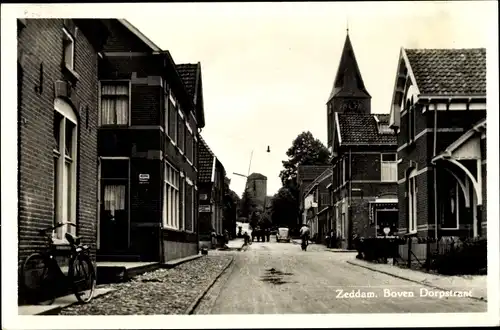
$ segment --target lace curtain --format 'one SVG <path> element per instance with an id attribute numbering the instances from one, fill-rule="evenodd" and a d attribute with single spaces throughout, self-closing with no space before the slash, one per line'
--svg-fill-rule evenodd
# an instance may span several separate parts
<path id="1" fill-rule="evenodd" d="M 129 106 L 129 94 L 128 85 L 102 85 L 101 90 L 101 123 L 104 125 L 123 125 L 128 124 Z"/>
<path id="2" fill-rule="evenodd" d="M 125 185 L 107 185 L 104 189 L 104 206 L 105 210 L 110 211 L 113 216 L 117 210 L 125 210 L 126 190 Z"/>

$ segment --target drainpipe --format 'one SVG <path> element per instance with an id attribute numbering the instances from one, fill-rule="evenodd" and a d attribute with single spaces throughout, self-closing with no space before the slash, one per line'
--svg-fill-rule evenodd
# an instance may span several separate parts
<path id="1" fill-rule="evenodd" d="M 352 200 L 352 176 L 351 172 L 352 168 L 351 163 L 352 158 L 351 151 L 352 150 L 350 147 L 349 152 L 349 176 L 348 174 L 349 182 L 349 210 L 348 208 L 349 216 L 349 222 L 348 226 L 349 230 L 349 249 L 352 245 L 352 234 L 353 230 L 352 225 L 352 204 L 351 206 Z"/>
<path id="2" fill-rule="evenodd" d="M 438 206 L 437 197 L 437 167 L 435 163 L 434 165 L 433 175 L 434 185 L 433 183 L 434 189 L 434 209 L 435 227 L 434 231 L 436 240 L 438 237 L 438 214 L 437 210 Z M 434 118 L 433 151 L 433 160 L 436 156 L 437 152 L 437 107 L 435 107 L 434 110 Z"/>

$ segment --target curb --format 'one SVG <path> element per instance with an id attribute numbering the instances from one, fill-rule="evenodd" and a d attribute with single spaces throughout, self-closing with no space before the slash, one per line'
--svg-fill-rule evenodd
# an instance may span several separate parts
<path id="1" fill-rule="evenodd" d="M 210 290 L 215 283 L 229 267 L 233 263 L 234 259 L 234 257 L 231 258 L 231 259 L 218 275 L 213 279 L 201 293 L 197 296 L 195 300 L 186 310 L 184 314 L 187 315 L 191 315 L 199 304 L 208 291 Z"/>
<path id="2" fill-rule="evenodd" d="M 369 266 L 362 265 L 349 261 L 345 261 L 349 264 L 364 268 L 373 271 L 381 273 L 400 279 L 415 283 L 443 291 L 448 291 L 451 289 L 448 289 L 433 285 L 423 282 L 394 274 L 384 271 L 369 267 Z M 471 296 L 466 298 L 474 299 L 478 301 L 487 302 L 487 300 L 488 299 Z"/>
<path id="3" fill-rule="evenodd" d="M 198 255 L 189 256 L 184 258 L 173 260 L 162 264 L 161 263 L 159 268 L 169 269 L 174 268 L 184 263 L 188 262 L 193 261 L 202 257 L 204 256 L 201 254 L 196 254 Z"/>
<path id="4" fill-rule="evenodd" d="M 70 303 L 66 305 L 61 305 L 55 306 L 52 308 L 39 313 L 33 314 L 36 315 L 59 315 L 62 310 L 69 307 L 79 304 L 80 304 L 77 300 L 76 302 Z M 106 296 L 116 291 L 116 289 L 112 289 L 108 291 L 92 298 L 92 300 Z"/>

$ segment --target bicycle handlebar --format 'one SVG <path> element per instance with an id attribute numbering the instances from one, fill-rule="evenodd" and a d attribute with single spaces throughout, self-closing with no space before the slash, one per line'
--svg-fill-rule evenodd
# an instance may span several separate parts
<path id="1" fill-rule="evenodd" d="M 75 227 L 76 227 L 76 224 L 69 222 L 60 222 L 54 226 L 43 229 L 39 231 L 42 235 L 46 234 L 49 231 L 51 231 L 55 229 L 59 228 L 65 225 L 71 225 Z"/>

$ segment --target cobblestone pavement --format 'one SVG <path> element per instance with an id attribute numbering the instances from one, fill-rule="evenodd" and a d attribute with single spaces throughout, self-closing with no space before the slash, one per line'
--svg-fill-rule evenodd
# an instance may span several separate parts
<path id="1" fill-rule="evenodd" d="M 408 313 L 487 312 L 487 303 L 464 297 L 440 297 L 439 291 L 414 283 L 352 265 L 345 261 L 355 259 L 355 253 L 332 253 L 320 245 L 311 244 L 306 252 L 301 251 L 300 245 L 289 243 L 277 243 L 273 240 L 268 243 L 252 243 L 245 252 L 233 252 L 235 259 L 232 265 L 212 288 L 197 308 L 195 314 L 262 314 L 285 313 Z M 459 290 L 467 291 L 475 289 L 463 287 Z"/>
<path id="2" fill-rule="evenodd" d="M 180 265 L 171 269 L 161 269 L 138 276 L 130 282 L 106 285 L 118 289 L 112 293 L 95 299 L 88 304 L 71 306 L 62 310 L 60 315 L 149 315 L 184 314 L 186 310 L 226 266 L 232 259 L 232 254 L 220 254 L 206 256 Z"/>

